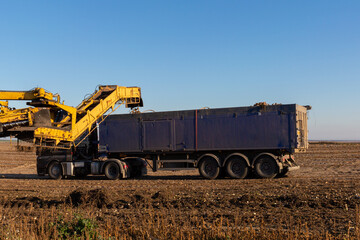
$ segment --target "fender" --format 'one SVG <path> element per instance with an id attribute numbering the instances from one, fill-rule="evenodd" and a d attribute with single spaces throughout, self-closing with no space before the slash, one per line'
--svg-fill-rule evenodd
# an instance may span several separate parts
<path id="1" fill-rule="evenodd" d="M 274 154 L 268 153 L 264 152 L 266 153 L 261 153 L 256 156 L 253 160 L 251 166 L 252 167 L 254 167 L 254 164 L 259 157 L 265 155 L 269 156 L 274 159 L 277 164 L 278 168 L 279 168 L 279 172 L 281 172 L 283 168 L 283 166 L 278 159 Z"/>
<path id="2" fill-rule="evenodd" d="M 223 165 L 224 166 L 225 166 L 227 161 L 228 161 L 228 159 L 234 156 L 238 156 L 243 158 L 246 162 L 248 166 L 249 167 L 250 167 L 250 163 L 248 158 L 243 154 L 239 153 L 233 153 L 229 155 L 225 158 Z"/>
<path id="3" fill-rule="evenodd" d="M 221 164 L 219 159 L 216 155 L 207 153 L 208 154 L 205 154 L 199 157 L 196 162 L 196 166 L 194 167 L 198 167 L 198 163 L 205 157 L 210 157 L 214 158 L 217 162 L 219 167 L 221 167 Z"/>

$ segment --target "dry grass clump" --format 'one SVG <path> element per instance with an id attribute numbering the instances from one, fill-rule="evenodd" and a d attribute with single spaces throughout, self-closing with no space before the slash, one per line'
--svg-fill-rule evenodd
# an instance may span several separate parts
<path id="1" fill-rule="evenodd" d="M 156 209 L 152 208 L 121 211 L 115 208 L 96 208 L 92 207 L 76 208 L 66 203 L 48 208 L 38 208 L 31 206 L 15 208 L 0 206 L 0 239 L 160 239 L 249 239 L 360 239 L 360 208 L 356 207 L 356 221 L 355 228 L 349 227 L 348 233 L 334 236 L 325 231 L 314 233 L 310 232 L 306 223 L 290 220 L 288 226 L 280 227 L 274 222 L 272 226 L 261 221 L 251 225 L 242 216 L 241 211 L 234 214 L 232 219 L 225 215 L 215 216 L 203 216 L 195 211 L 186 215 L 175 209 Z"/>
<path id="2" fill-rule="evenodd" d="M 114 193 L 103 188 L 95 189 L 77 188 L 62 199 L 43 199 L 33 196 L 4 199 L 0 202 L 0 239 L 153 239 L 195 239 L 275 239 L 360 239 L 360 208 L 357 203 L 351 204 L 338 200 L 317 197 L 318 201 L 316 205 L 310 198 L 295 195 L 267 196 L 256 194 L 243 195 L 239 197 L 229 196 L 206 196 L 201 193 L 190 195 L 183 193 L 179 195 L 164 191 L 151 192 Z M 337 209 L 341 213 L 348 213 L 348 223 L 345 227 L 342 215 L 324 215 Z M 314 213 L 314 209 L 322 213 L 323 218 L 295 214 L 302 212 Z M 345 210 L 341 209 L 346 206 Z"/>

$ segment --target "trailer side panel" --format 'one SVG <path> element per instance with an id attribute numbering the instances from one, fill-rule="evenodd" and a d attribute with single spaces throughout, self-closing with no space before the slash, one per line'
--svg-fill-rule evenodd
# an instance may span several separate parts
<path id="1" fill-rule="evenodd" d="M 201 151 L 224 150 L 245 150 L 268 149 L 285 149 L 289 150 L 306 147 L 307 141 L 307 131 L 306 126 L 302 123 L 306 117 L 306 110 L 301 109 L 294 104 L 290 105 L 281 105 L 269 106 L 265 108 L 255 107 L 226 108 L 152 113 L 112 115 L 108 117 L 104 123 L 100 125 L 100 144 L 107 146 L 109 152 L 120 152 L 118 153 L 137 152 Z M 303 127 L 299 131 L 299 123 Z M 302 119 L 296 119 L 300 115 Z M 304 137 L 299 137 L 300 133 Z"/>

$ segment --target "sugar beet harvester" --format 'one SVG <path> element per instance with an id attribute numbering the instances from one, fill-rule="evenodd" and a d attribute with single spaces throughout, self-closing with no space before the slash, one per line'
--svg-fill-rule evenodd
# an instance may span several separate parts
<path id="1" fill-rule="evenodd" d="M 101 123 L 105 119 L 104 114 L 110 110 L 114 111 L 121 105 L 125 103 L 126 107 L 135 108 L 142 106 L 141 92 L 139 87 L 122 87 L 114 85 L 98 86 L 95 92 L 82 101 L 76 108 L 60 103 L 60 95 L 50 93 L 41 88 L 36 88 L 29 91 L 0 91 L 0 133 L 0 137 L 13 136 L 26 141 L 32 141 L 37 148 L 38 162 L 41 161 L 41 156 L 45 155 L 53 157 L 53 159 L 46 168 L 46 173 L 56 179 L 66 176 L 80 175 L 83 176 L 88 174 L 88 165 L 90 166 L 92 174 L 106 174 L 115 171 L 119 171 L 119 176 L 126 177 L 129 175 L 129 167 L 126 162 L 119 159 L 108 159 L 101 161 L 94 159 L 87 158 L 81 159 L 78 157 L 84 155 L 78 149 L 82 150 L 81 143 L 97 128 L 93 125 L 97 122 Z M 21 109 L 17 109 L 9 107 L 8 100 L 25 100 L 30 107 Z M 135 163 L 144 165 L 143 161 L 136 159 Z M 108 176 L 110 179 L 114 176 Z"/>
<path id="2" fill-rule="evenodd" d="M 120 103 L 117 107 L 124 103 L 129 107 L 134 108 L 142 105 L 140 88 L 136 87 L 104 86 L 100 86 L 95 92 L 81 102 L 76 108 L 60 103 L 60 95 L 46 92 L 43 88 L 38 88 L 28 91 L 0 91 L 0 100 L 32 100 L 26 104 L 32 106 L 27 108 L 19 109 L 9 108 L 8 102 L 0 101 L 0 133 L 2 137 L 12 135 L 24 140 L 28 139 L 33 140 L 36 145 L 40 147 L 63 148 L 70 148 L 79 137 L 86 131 L 90 131 L 95 122 L 103 116 L 110 108 L 115 110 L 115 104 Z"/>

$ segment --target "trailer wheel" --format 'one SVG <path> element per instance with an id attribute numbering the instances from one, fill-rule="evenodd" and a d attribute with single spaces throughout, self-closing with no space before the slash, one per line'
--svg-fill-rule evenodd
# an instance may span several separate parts
<path id="1" fill-rule="evenodd" d="M 61 179 L 62 177 L 62 167 L 60 163 L 56 161 L 52 162 L 49 166 L 48 171 L 49 176 L 53 179 Z"/>
<path id="2" fill-rule="evenodd" d="M 239 156 L 233 156 L 226 162 L 226 166 L 225 168 L 228 175 L 232 178 L 241 179 L 245 178 L 248 174 L 248 170 L 249 170 L 247 162 L 241 157 Z"/>
<path id="3" fill-rule="evenodd" d="M 216 179 L 218 176 L 220 172 L 220 168 L 217 161 L 213 158 L 209 156 L 207 156 L 203 158 L 199 164 L 199 172 L 202 177 L 209 179 Z"/>
<path id="4" fill-rule="evenodd" d="M 275 159 L 272 157 L 268 155 L 263 155 L 256 159 L 254 166 L 255 170 L 255 171 L 258 176 L 262 178 L 273 178 L 279 173 L 279 169 Z"/>
<path id="5" fill-rule="evenodd" d="M 121 175 L 120 168 L 118 164 L 114 162 L 109 162 L 105 167 L 105 175 L 108 179 L 113 180 L 119 179 Z"/>

